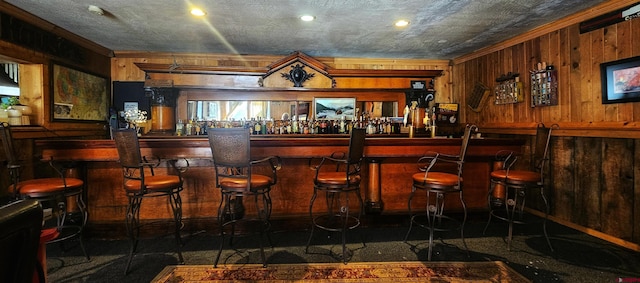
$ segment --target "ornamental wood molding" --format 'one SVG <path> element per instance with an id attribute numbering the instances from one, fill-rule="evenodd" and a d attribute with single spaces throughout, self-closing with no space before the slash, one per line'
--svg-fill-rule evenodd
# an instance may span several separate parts
<path id="1" fill-rule="evenodd" d="M 226 77 L 227 82 L 230 77 L 245 77 L 250 86 L 257 87 L 280 88 L 295 87 L 318 88 L 337 88 L 335 78 L 361 78 L 365 79 L 380 78 L 395 79 L 393 78 L 430 79 L 443 75 L 443 70 L 382 70 L 360 69 L 335 69 L 319 60 L 297 51 L 280 59 L 265 67 L 237 66 L 211 66 L 156 63 L 150 63 L 134 62 L 136 66 L 146 73 L 147 79 L 169 79 L 173 77 L 196 76 L 207 76 Z M 197 79 L 175 79 L 175 86 L 195 86 L 180 84 L 182 80 L 192 83 L 200 81 L 205 82 L 200 86 L 210 86 L 215 83 L 216 79 L 207 78 Z M 305 78 L 304 82 L 295 82 L 293 78 L 297 80 Z M 237 82 L 243 79 L 236 79 Z"/>

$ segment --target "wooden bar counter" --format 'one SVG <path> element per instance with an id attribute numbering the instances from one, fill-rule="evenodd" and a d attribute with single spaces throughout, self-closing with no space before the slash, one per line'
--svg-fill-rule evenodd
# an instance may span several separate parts
<path id="1" fill-rule="evenodd" d="M 407 202 L 411 187 L 411 175 L 417 171 L 416 159 L 430 152 L 458 154 L 461 142 L 461 138 L 414 138 L 373 135 L 367 137 L 365 151 L 366 160 L 363 166 L 363 181 L 361 187 L 367 215 L 407 213 Z M 309 160 L 315 157 L 327 156 L 336 151 L 347 151 L 349 137 L 334 135 L 319 136 L 297 135 L 253 136 L 251 142 L 253 158 L 275 155 L 282 157 L 282 168 L 278 173 L 278 183 L 272 191 L 273 209 L 272 218 L 289 218 L 306 219 L 312 191 L 313 170 L 309 169 Z M 86 184 L 86 198 L 89 209 L 89 227 L 118 223 L 123 224 L 127 202 L 122 188 L 122 177 L 117 154 L 113 140 L 41 140 L 35 142 L 44 160 L 75 161 L 83 167 Z M 216 190 L 209 145 L 206 137 L 184 137 L 140 138 L 142 154 L 148 157 L 179 158 L 188 161 L 189 169 L 183 174 L 185 181 L 182 197 L 185 222 L 203 220 L 214 221 L 219 201 L 219 194 Z M 525 140 L 475 138 L 470 141 L 464 171 L 465 200 L 470 210 L 487 210 L 487 195 L 489 188 L 489 174 L 493 158 L 499 150 L 521 151 Z M 170 219 L 170 209 L 165 201 L 148 199 L 142 207 L 141 216 L 143 220 Z M 460 207 L 459 203 L 452 199 L 451 206 Z M 169 170 L 162 165 L 158 170 Z"/>

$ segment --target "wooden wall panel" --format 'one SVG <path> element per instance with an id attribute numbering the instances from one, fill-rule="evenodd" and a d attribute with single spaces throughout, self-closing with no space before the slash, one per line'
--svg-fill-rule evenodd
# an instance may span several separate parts
<path id="1" fill-rule="evenodd" d="M 560 137 L 554 138 L 554 142 L 551 147 L 552 165 L 551 176 L 552 178 L 549 189 L 545 194 L 552 195 L 552 199 L 555 204 L 553 214 L 563 219 L 573 219 L 573 211 L 575 211 L 575 204 L 576 196 L 573 185 L 574 181 L 574 167 L 573 158 L 574 138 L 570 137 Z"/>
<path id="2" fill-rule="evenodd" d="M 570 95 L 561 96 L 560 101 L 563 103 L 570 103 L 570 115 L 567 120 L 563 120 L 562 122 L 573 121 L 580 122 L 582 117 L 581 112 L 581 100 L 577 99 L 582 93 L 581 53 L 582 54 L 580 47 L 581 38 L 579 35 L 579 30 L 577 25 L 573 25 L 567 28 L 567 33 L 569 44 L 569 57 L 565 59 L 569 67 L 570 71 L 567 77 L 570 85 L 568 89 Z"/>
<path id="3" fill-rule="evenodd" d="M 572 186 L 576 192 L 575 204 L 573 214 L 570 220 L 575 223 L 598 230 L 602 230 L 601 207 L 601 182 L 602 178 L 601 174 L 602 154 L 602 139 L 596 138 L 576 138 L 575 145 L 574 159 L 575 167 L 575 181 Z"/>
<path id="4" fill-rule="evenodd" d="M 580 35 L 578 24 L 570 25 L 511 46 L 507 46 L 494 52 L 454 64 L 452 72 L 454 93 L 459 93 L 461 98 L 471 92 L 477 80 L 492 89 L 496 86 L 495 79 L 502 74 L 513 72 L 520 72 L 526 94 L 524 103 L 501 105 L 495 105 L 492 98 L 479 113 L 466 113 L 464 122 L 476 123 L 489 133 L 495 127 L 512 127 L 511 123 L 527 124 L 540 122 L 551 123 L 559 123 L 565 134 L 600 125 L 611 126 L 610 122 L 615 122 L 617 126 L 632 131 L 634 137 L 640 137 L 640 102 L 602 105 L 602 93 L 600 70 L 601 63 L 640 55 L 640 19 L 634 19 Z M 531 108 L 529 71 L 535 68 L 538 62 L 545 62 L 558 70 L 559 86 L 559 102 L 557 106 Z M 593 131 L 588 135 L 608 137 L 628 137 L 607 131 Z M 470 111 L 465 107 L 466 112 Z"/>
<path id="5" fill-rule="evenodd" d="M 640 19 L 634 19 L 585 33 L 579 33 L 579 22 L 621 7 L 631 5 L 636 2 L 624 0 L 603 2 L 604 9 L 592 9 L 589 14 L 573 17 L 569 20 L 524 35 L 486 49 L 454 60 L 453 68 L 454 92 L 464 96 L 471 92 L 476 81 L 493 89 L 496 76 L 510 71 L 521 73 L 525 91 L 525 102 L 511 105 L 495 105 L 492 100 L 478 113 L 470 111 L 466 106 L 460 121 L 476 123 L 483 133 L 533 137 L 536 124 L 540 122 L 550 125 L 555 123 L 559 125 L 552 140 L 551 174 L 552 216 L 558 219 L 599 231 L 620 239 L 634 249 L 640 249 L 640 148 L 640 102 L 609 104 L 603 105 L 600 63 L 640 56 Z M 535 68 L 538 62 L 546 62 L 558 69 L 559 87 L 559 102 L 557 106 L 531 108 L 529 71 Z M 532 199 L 530 206 L 540 210 L 540 204 Z"/>
<path id="6" fill-rule="evenodd" d="M 602 149 L 603 153 L 602 166 L 603 177 L 602 184 L 602 219 L 607 221 L 602 221 L 602 231 L 608 234 L 627 240 L 631 240 L 633 233 L 633 210 L 634 206 L 633 169 L 634 158 L 633 149 L 634 141 L 626 139 L 604 139 Z"/>

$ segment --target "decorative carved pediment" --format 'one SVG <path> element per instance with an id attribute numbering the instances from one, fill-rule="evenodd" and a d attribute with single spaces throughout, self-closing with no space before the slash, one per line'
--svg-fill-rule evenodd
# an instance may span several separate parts
<path id="1" fill-rule="evenodd" d="M 269 70 L 263 77 L 263 87 L 300 87 L 329 88 L 334 87 L 335 83 L 327 71 L 329 67 L 321 62 L 301 52 L 297 51 L 268 66 Z"/>

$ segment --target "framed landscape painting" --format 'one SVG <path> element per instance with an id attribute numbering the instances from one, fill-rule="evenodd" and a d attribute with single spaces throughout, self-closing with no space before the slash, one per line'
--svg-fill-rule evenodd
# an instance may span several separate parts
<path id="1" fill-rule="evenodd" d="M 314 98 L 314 111 L 316 120 L 339 120 L 344 116 L 346 120 L 353 120 L 355 111 L 356 98 Z"/>
<path id="2" fill-rule="evenodd" d="M 604 63 L 601 64 L 602 91 L 602 104 L 640 101 L 640 56 L 637 57 L 630 58 Z"/>
<path id="3" fill-rule="evenodd" d="M 53 120 L 90 121 L 102 121 L 106 122 L 108 119 L 109 95 L 107 79 L 94 75 L 57 64 L 52 64 L 52 68 L 51 72 L 52 76 L 51 82 L 52 88 L 52 116 Z"/>

